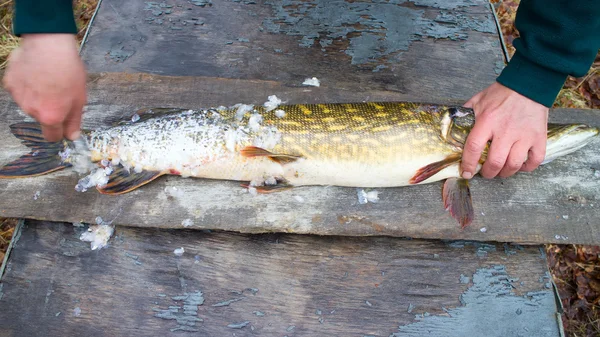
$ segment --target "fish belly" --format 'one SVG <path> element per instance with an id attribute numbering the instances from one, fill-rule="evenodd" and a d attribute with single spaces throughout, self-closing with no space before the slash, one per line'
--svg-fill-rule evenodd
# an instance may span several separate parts
<path id="1" fill-rule="evenodd" d="M 285 165 L 284 178 L 293 186 L 311 185 L 328 185 L 354 187 L 390 187 L 411 185 L 410 180 L 420 168 L 444 159 L 444 156 L 427 156 L 410 160 L 379 164 L 373 164 L 357 162 L 336 162 L 312 159 L 302 159 Z M 459 166 L 457 163 L 442 170 L 420 184 L 438 181 L 453 177 L 460 177 Z"/>

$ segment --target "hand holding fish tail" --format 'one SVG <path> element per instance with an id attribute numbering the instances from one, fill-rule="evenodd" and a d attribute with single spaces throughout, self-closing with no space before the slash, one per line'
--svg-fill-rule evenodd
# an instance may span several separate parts
<path id="1" fill-rule="evenodd" d="M 545 106 L 534 101 L 498 83 L 495 83 L 470 99 L 464 106 L 474 109 L 476 117 L 476 122 L 466 141 L 463 154 L 461 168 L 463 178 L 468 179 L 474 175 L 481 156 L 488 142 L 491 141 L 487 157 L 480 172 L 483 177 L 490 179 L 498 176 L 506 178 L 514 174 L 518 171 L 533 171 L 541 164 L 545 156 L 548 115 L 549 109 Z"/>
<path id="2" fill-rule="evenodd" d="M 80 133 L 82 109 L 86 102 L 86 74 L 84 65 L 78 54 L 77 42 L 74 34 L 24 34 L 20 46 L 11 53 L 4 79 L 4 86 L 23 111 L 35 119 L 41 124 L 44 138 L 49 141 L 57 141 L 63 138 L 76 139 Z"/>

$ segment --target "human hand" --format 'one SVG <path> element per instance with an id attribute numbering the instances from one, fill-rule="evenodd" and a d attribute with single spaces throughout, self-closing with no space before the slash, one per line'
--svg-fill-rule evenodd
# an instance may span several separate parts
<path id="1" fill-rule="evenodd" d="M 11 53 L 3 81 L 6 89 L 23 111 L 35 119 L 41 124 L 44 137 L 49 141 L 58 141 L 65 137 L 72 140 L 80 136 L 81 117 L 83 107 L 86 103 L 86 73 L 84 65 L 79 56 L 77 42 L 73 34 L 31 34 L 24 35 L 20 46 Z"/>
<path id="2" fill-rule="evenodd" d="M 549 108 L 542 105 L 496 82 L 470 99 L 464 106 L 474 109 L 476 121 L 467 139 L 464 149 L 461 166 L 463 178 L 469 179 L 474 175 L 483 150 L 491 139 L 491 143 L 486 160 L 481 169 L 480 174 L 484 177 L 490 179 L 498 176 L 507 178 L 520 170 L 530 172 L 537 168 L 544 160 L 546 149 L 547 125 Z"/>

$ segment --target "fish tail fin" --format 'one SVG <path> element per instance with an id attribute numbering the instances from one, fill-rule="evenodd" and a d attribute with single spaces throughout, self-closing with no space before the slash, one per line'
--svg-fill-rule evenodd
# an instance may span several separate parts
<path id="1" fill-rule="evenodd" d="M 471 195 L 468 183 L 468 180 L 460 178 L 450 178 L 445 181 L 442 192 L 443 201 L 445 209 L 450 212 L 451 216 L 460 223 L 462 229 L 470 225 L 474 218 L 474 212 Z"/>
<path id="2" fill-rule="evenodd" d="M 410 184 L 417 184 L 422 182 L 433 176 L 442 170 L 452 165 L 460 162 L 461 158 L 461 154 L 451 154 L 444 159 L 440 161 L 432 163 L 419 169 L 415 174 L 409 181 Z"/>
<path id="3" fill-rule="evenodd" d="M 22 143 L 31 149 L 31 152 L 20 157 L 12 162 L 0 167 L 0 178 L 19 178 L 43 175 L 52 172 L 71 166 L 71 164 L 64 162 L 60 154 L 69 143 L 65 141 L 53 142 L 46 141 L 43 136 L 40 124 L 31 122 L 23 122 L 10 125 L 11 132 L 14 136 L 22 141 Z"/>

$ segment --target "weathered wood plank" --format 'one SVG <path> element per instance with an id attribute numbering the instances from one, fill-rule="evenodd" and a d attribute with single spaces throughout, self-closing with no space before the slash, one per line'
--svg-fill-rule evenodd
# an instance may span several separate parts
<path id="1" fill-rule="evenodd" d="M 163 75 L 194 76 L 276 81 L 289 86 L 298 86 L 308 77 L 318 76 L 324 86 L 341 87 L 358 92 L 372 89 L 391 91 L 412 95 L 429 92 L 445 97 L 469 97 L 492 83 L 504 63 L 500 43 L 489 3 L 484 0 L 443 2 L 423 1 L 352 1 L 338 0 L 234 1 L 216 0 L 209 6 L 199 7 L 186 0 L 166 0 L 160 3 L 133 1 L 103 0 L 82 52 L 83 57 L 91 72 L 144 72 Z"/>
<path id="2" fill-rule="evenodd" d="M 115 223 L 134 226 L 179 228 L 184 219 L 192 219 L 194 227 L 249 232 L 286 232 L 339 235 L 387 235 L 423 238 L 458 239 L 530 243 L 567 243 L 600 244 L 600 203 L 598 199 L 600 180 L 594 174 L 600 167 L 599 143 L 596 142 L 576 153 L 557 160 L 531 174 L 521 174 L 506 180 L 488 180 L 477 178 L 472 181 L 472 191 L 477 212 L 473 226 L 461 231 L 441 206 L 439 184 L 411 187 L 380 189 L 380 203 L 359 205 L 354 188 L 303 187 L 271 195 L 253 197 L 243 191 L 237 183 L 166 177 L 124 196 L 107 196 L 91 191 L 82 194 L 73 191 L 79 177 L 68 170 L 41 177 L 15 180 L 0 180 L 0 216 L 7 216 L 71 222 L 93 222 L 96 216 L 112 219 L 116 217 Z M 138 74 L 104 74 L 95 76 L 90 83 L 91 98 L 84 120 L 85 127 L 100 127 L 143 106 L 202 107 L 243 102 L 261 104 L 269 94 L 275 94 L 291 103 L 351 101 L 362 100 L 402 100 L 408 97 L 395 93 L 372 91 L 356 94 L 343 89 L 321 88 L 306 89 L 285 87 L 275 82 L 232 80 L 189 77 L 166 77 Z M 1 165 L 27 151 L 8 131 L 8 124 L 23 120 L 7 97 L 3 95 L 0 114 Z M 551 113 L 551 120 L 558 122 L 580 122 L 600 126 L 600 113 L 588 110 L 558 110 Z M 226 90 L 234 90 L 240 100 L 225 100 Z M 40 190 L 40 197 L 34 201 L 35 192 Z M 305 202 L 298 202 L 294 196 L 301 196 Z M 480 231 L 485 226 L 486 234 Z"/>
<path id="3" fill-rule="evenodd" d="M 294 336 L 390 336 L 393 332 L 400 336 L 428 335 L 433 336 L 506 336 L 529 335 L 535 330 L 537 336 L 559 336 L 555 316 L 557 310 L 543 255 L 538 248 L 503 245 L 452 243 L 384 238 L 317 237 L 284 234 L 250 235 L 188 231 L 118 228 L 108 248 L 91 252 L 89 244 L 79 241 L 78 237 L 85 229 L 65 224 L 28 222 L 13 250 L 7 270 L 2 280 L 3 294 L 0 298 L 0 336 L 63 336 L 76 335 L 117 336 L 180 335 L 179 327 L 194 330 L 200 335 L 217 336 L 283 335 Z M 229 324 L 249 321 L 246 327 L 239 329 L 227 328 Z M 182 257 L 174 256 L 173 250 L 180 247 L 186 249 Z"/>

